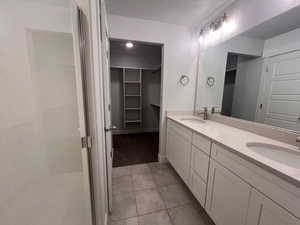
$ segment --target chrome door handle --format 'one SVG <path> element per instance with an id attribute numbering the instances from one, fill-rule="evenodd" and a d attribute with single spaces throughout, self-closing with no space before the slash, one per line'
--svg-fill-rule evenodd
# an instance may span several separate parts
<path id="1" fill-rule="evenodd" d="M 105 128 L 105 131 L 108 132 L 114 130 L 118 129 L 117 128 L 117 126 L 110 126 L 109 128 Z"/>

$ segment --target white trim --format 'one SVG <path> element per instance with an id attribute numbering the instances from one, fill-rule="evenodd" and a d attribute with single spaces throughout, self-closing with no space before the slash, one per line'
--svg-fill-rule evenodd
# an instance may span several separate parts
<path id="1" fill-rule="evenodd" d="M 164 155 L 159 154 L 158 156 L 159 160 L 160 163 L 164 163 L 168 162 L 167 157 Z"/>
<path id="2" fill-rule="evenodd" d="M 113 135 L 123 134 L 127 134 L 142 133 L 146 133 L 159 132 L 159 128 L 137 128 L 135 129 L 129 129 L 119 130 L 115 130 L 111 133 L 113 133 Z"/>
<path id="3" fill-rule="evenodd" d="M 132 69 L 147 70 L 158 70 L 156 69 L 160 66 L 155 67 L 151 68 L 153 67 L 131 67 L 125 66 L 127 67 L 118 66 L 110 65 L 110 68 L 117 69 Z"/>
<path id="4" fill-rule="evenodd" d="M 79 47 L 78 14 L 78 8 L 80 7 L 75 1 L 71 1 L 71 10 L 72 32 L 73 39 L 74 57 L 75 75 L 76 83 L 77 105 L 78 109 L 79 127 L 78 129 L 81 137 L 86 137 L 86 124 L 84 112 L 84 104 L 83 83 L 81 73 L 80 52 Z M 87 148 L 82 148 L 81 151 L 83 176 L 83 180 L 84 190 L 86 197 L 86 208 L 89 214 L 89 217 L 87 223 L 88 225 L 92 225 L 93 212 L 92 211 L 92 201 L 91 188 L 90 184 L 91 184 L 89 168 L 89 154 Z"/>
<path id="5" fill-rule="evenodd" d="M 92 51 L 93 73 L 94 79 L 95 97 L 96 115 L 96 119 L 97 137 L 95 137 L 97 144 L 98 164 L 97 172 L 98 170 L 99 174 L 97 174 L 99 180 L 98 180 L 97 184 L 94 184 L 94 187 L 98 187 L 98 193 L 99 199 L 96 200 L 96 204 L 99 204 L 99 208 L 102 211 L 96 211 L 96 225 L 103 225 L 105 222 L 105 215 L 108 211 L 107 193 L 106 176 L 105 138 L 104 127 L 104 112 L 103 105 L 104 107 L 103 96 L 103 82 L 101 78 L 102 74 L 101 41 L 101 32 L 99 31 L 100 25 L 100 14 L 99 10 L 100 8 L 99 1 L 95 0 L 90 0 L 90 7 L 89 5 L 90 17 L 91 36 L 92 42 Z"/>

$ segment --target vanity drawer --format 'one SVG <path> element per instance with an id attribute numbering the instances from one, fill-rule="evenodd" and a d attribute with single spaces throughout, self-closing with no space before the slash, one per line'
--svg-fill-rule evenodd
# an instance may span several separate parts
<path id="1" fill-rule="evenodd" d="M 197 173 L 194 172 L 192 168 L 191 167 L 190 181 L 189 183 L 191 192 L 192 192 L 195 197 L 200 203 L 202 207 L 205 207 L 206 193 L 206 185 Z"/>
<path id="2" fill-rule="evenodd" d="M 188 141 L 191 142 L 192 138 L 192 131 L 189 129 L 175 122 L 170 119 L 168 119 L 167 125 L 167 129 L 170 131 L 175 133 Z"/>
<path id="3" fill-rule="evenodd" d="M 192 169 L 200 176 L 205 183 L 207 182 L 208 171 L 209 165 L 209 156 L 194 146 L 192 146 L 191 165 Z"/>
<path id="4" fill-rule="evenodd" d="M 206 154 L 210 155 L 211 147 L 211 143 L 210 139 L 207 138 L 199 134 L 195 133 L 193 133 L 192 144 L 206 153 Z"/>

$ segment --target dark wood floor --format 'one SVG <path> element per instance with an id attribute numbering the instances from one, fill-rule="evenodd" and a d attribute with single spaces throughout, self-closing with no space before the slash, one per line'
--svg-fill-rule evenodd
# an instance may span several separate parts
<path id="1" fill-rule="evenodd" d="M 156 133 L 151 133 L 129 134 L 113 135 L 113 146 L 114 150 L 113 167 L 127 166 L 128 165 L 144 163 L 154 162 L 158 161 L 159 137 L 159 132 L 154 132 Z"/>

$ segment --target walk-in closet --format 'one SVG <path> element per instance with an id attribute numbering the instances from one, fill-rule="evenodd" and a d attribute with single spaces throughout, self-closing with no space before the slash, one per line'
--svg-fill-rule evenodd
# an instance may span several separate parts
<path id="1" fill-rule="evenodd" d="M 112 125 L 114 125 L 113 136 L 114 158 L 113 164 L 115 167 L 141 163 L 153 162 L 158 160 L 159 132 L 161 93 L 161 70 L 162 64 L 161 60 L 162 46 L 157 44 L 141 43 L 125 40 L 110 40 L 110 47 L 111 98 Z"/>

